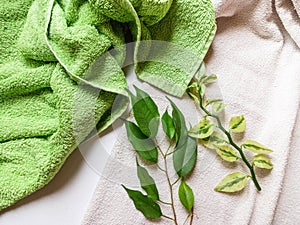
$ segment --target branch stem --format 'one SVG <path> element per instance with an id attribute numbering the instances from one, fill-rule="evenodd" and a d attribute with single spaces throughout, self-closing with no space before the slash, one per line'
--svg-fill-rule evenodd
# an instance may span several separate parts
<path id="1" fill-rule="evenodd" d="M 167 155 L 163 153 L 163 152 L 159 146 L 160 145 L 157 145 L 158 151 L 162 154 L 164 162 L 165 170 L 164 168 L 168 184 L 170 193 L 171 205 L 172 210 L 173 214 L 173 220 L 175 225 L 178 225 L 177 216 L 174 203 L 174 199 L 173 188 L 168 171 L 167 159 Z"/>
<path id="2" fill-rule="evenodd" d="M 183 224 L 184 225 L 186 224 L 188 220 L 191 215 L 190 213 L 189 213 L 186 218 Z"/>
<path id="3" fill-rule="evenodd" d="M 194 213 L 194 207 L 192 207 L 191 212 L 190 225 L 194 224 L 193 223 Z"/>
<path id="4" fill-rule="evenodd" d="M 203 105 L 203 99 L 200 92 L 198 93 L 199 97 L 199 104 L 200 108 L 204 111 L 204 113 L 213 118 L 216 119 L 218 126 L 219 129 L 226 135 L 229 142 L 231 146 L 233 146 L 239 153 L 242 159 L 248 168 L 251 174 L 251 177 L 258 191 L 261 191 L 261 188 L 257 180 L 256 175 L 254 171 L 254 167 L 250 164 L 245 155 L 242 149 L 234 142 L 230 133 L 230 132 L 225 129 L 220 119 L 217 115 L 210 113 Z"/>
<path id="5" fill-rule="evenodd" d="M 170 216 L 162 215 L 162 217 L 163 217 L 170 220 L 174 221 L 174 218 L 168 217 Z"/>
<path id="6" fill-rule="evenodd" d="M 166 205 L 172 205 L 172 203 L 165 202 L 160 200 L 157 201 L 159 202 Z"/>

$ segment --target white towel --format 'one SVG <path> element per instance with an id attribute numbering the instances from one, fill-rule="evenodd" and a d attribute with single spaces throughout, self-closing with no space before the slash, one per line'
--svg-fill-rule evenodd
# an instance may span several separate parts
<path id="1" fill-rule="evenodd" d="M 236 171 L 249 172 L 240 162 L 233 164 L 225 163 L 206 149 L 199 146 L 199 159 L 193 174 L 187 181 L 194 190 L 195 194 L 195 208 L 194 225 L 220 224 L 237 225 L 299 224 L 300 196 L 297 180 L 300 155 L 297 151 L 300 134 L 296 125 L 300 96 L 300 36 L 299 1 L 283 0 L 250 0 L 246 1 L 234 0 L 215 0 L 214 4 L 216 9 L 218 32 L 206 59 L 208 70 L 219 75 L 218 84 L 225 102 L 229 105 L 225 112 L 224 122 L 228 121 L 229 117 L 234 115 L 245 114 L 248 126 L 244 137 L 236 136 L 237 140 L 248 139 L 254 139 L 265 144 L 274 150 L 271 156 L 275 168 L 270 172 L 258 171 L 258 178 L 263 189 L 259 194 L 250 180 L 246 189 L 239 193 L 231 195 L 214 192 L 213 188 L 226 174 Z M 134 166 L 134 156 L 124 130 L 113 150 L 112 157 L 115 161 L 107 166 L 106 172 L 100 180 L 91 203 L 82 224 L 87 225 L 101 225 L 106 224 L 113 225 L 152 224 L 137 210 L 119 183 L 124 183 L 132 188 L 138 188 Z M 191 100 L 187 99 L 178 100 L 179 106 L 187 116 L 189 122 L 195 122 L 195 115 L 199 114 Z M 178 203 L 177 206 L 180 223 L 184 220 L 186 213 Z M 159 189 L 166 190 L 163 177 L 157 176 Z M 163 219 L 153 224 L 172 224 L 170 221 Z M 158 94 L 156 90 L 148 88 L 154 96 L 165 95 L 162 93 Z M 168 199 L 168 191 L 162 191 L 162 199 Z M 163 100 L 159 100 L 161 107 L 165 104 Z M 171 214 L 166 208 L 165 214 Z M 130 168 L 126 172 L 123 168 Z"/>

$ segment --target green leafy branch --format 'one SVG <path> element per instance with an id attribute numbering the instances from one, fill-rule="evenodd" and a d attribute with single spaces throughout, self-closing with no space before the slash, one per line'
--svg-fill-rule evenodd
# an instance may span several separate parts
<path id="1" fill-rule="evenodd" d="M 217 75 L 206 75 L 205 67 L 200 68 L 199 77 L 195 79 L 196 81 L 191 84 L 188 89 L 187 92 L 191 98 L 199 104 L 200 108 L 205 114 L 200 122 L 189 131 L 189 135 L 200 140 L 201 143 L 206 147 L 217 151 L 215 152 L 224 160 L 228 162 L 235 162 L 240 159 L 242 160 L 249 169 L 250 175 L 237 172 L 227 175 L 215 188 L 216 191 L 223 192 L 234 192 L 242 190 L 247 184 L 248 178 L 251 178 L 259 192 L 261 188 L 257 179 L 255 171 L 255 167 L 265 169 L 272 169 L 273 167 L 270 159 L 266 155 L 272 152 L 272 150 L 257 142 L 252 140 L 248 140 L 243 143 L 240 146 L 233 140 L 232 133 L 240 133 L 246 131 L 246 121 L 244 115 L 232 117 L 229 122 L 229 129 L 227 130 L 223 125 L 219 116 L 219 113 L 223 111 L 226 106 L 221 99 L 211 99 L 205 100 L 205 93 L 206 87 L 217 79 Z M 243 150 L 245 149 L 257 154 L 252 159 L 252 163 L 248 160 Z M 207 118 L 212 118 L 216 123 L 209 119 Z M 226 138 L 221 134 L 223 133 L 226 137 Z M 210 107 L 211 111 L 208 108 Z"/>
<path id="2" fill-rule="evenodd" d="M 161 118 L 157 106 L 153 100 L 148 94 L 136 87 L 136 95 L 128 91 L 130 95 L 135 122 L 125 121 L 125 124 L 128 138 L 138 156 L 136 161 L 137 171 L 137 175 L 139 179 L 141 187 L 145 192 L 145 194 L 137 190 L 131 190 L 123 186 L 127 193 L 134 203 L 136 209 L 143 213 L 144 216 L 149 219 L 157 219 L 163 217 L 172 221 L 177 225 L 179 224 L 176 212 L 174 198 L 174 192 L 175 184 L 180 181 L 178 192 L 180 201 L 188 212 L 184 225 L 189 219 L 191 225 L 193 221 L 193 216 L 194 196 L 192 188 L 185 182 L 185 177 L 192 172 L 197 160 L 197 140 L 188 135 L 188 130 L 186 126 L 184 117 L 182 113 L 172 101 L 168 99 L 173 109 L 171 117 L 166 109 Z M 155 165 L 165 174 L 170 196 L 169 202 L 161 200 L 159 194 L 156 184 L 153 178 L 146 169 L 139 164 L 138 158 Z M 162 150 L 157 143 L 156 138 L 158 131 L 160 122 L 161 122 L 163 130 L 169 140 L 169 146 L 166 151 Z M 172 182 L 170 176 L 167 160 L 172 155 L 173 163 L 173 167 L 177 174 L 177 179 Z M 171 216 L 164 215 L 161 210 L 160 204 L 163 204 L 171 207 L 173 215 Z M 160 155 L 163 162 L 163 168 L 158 164 L 159 160 Z"/>

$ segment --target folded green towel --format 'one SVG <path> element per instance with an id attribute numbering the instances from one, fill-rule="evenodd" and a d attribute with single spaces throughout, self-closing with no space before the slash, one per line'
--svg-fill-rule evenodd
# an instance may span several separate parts
<path id="1" fill-rule="evenodd" d="M 128 99 L 123 95 L 126 84 L 126 80 L 121 68 L 125 58 L 125 40 L 126 30 L 130 30 L 134 39 L 137 43 L 135 47 L 135 69 L 140 78 L 174 95 L 181 96 L 208 49 L 215 32 L 214 12 L 210 1 L 206 0 L 82 0 L 14 0 L 3 0 L 0 6 L 0 168 L 0 210 L 5 208 L 41 188 L 53 178 L 69 155 L 83 140 L 106 128 L 126 110 Z M 179 46 L 183 47 L 194 55 L 197 62 L 188 62 L 196 67 L 192 69 L 181 69 L 184 65 L 176 61 L 176 57 L 169 62 L 173 55 L 181 51 Z M 157 40 L 171 42 L 177 47 L 166 48 L 160 44 L 146 43 L 142 40 Z M 112 48 L 117 48 L 115 54 L 108 52 Z M 113 104 L 121 93 L 118 104 Z M 180 68 L 175 67 L 177 62 Z"/>
<path id="2" fill-rule="evenodd" d="M 135 51 L 135 70 L 139 78 L 173 95 L 181 97 L 184 93 L 187 86 L 197 70 L 209 48 L 215 34 L 216 29 L 214 11 L 211 0 L 128 0 L 90 0 L 92 7 L 98 10 L 104 15 L 113 20 L 122 23 L 128 23 L 136 42 Z"/>

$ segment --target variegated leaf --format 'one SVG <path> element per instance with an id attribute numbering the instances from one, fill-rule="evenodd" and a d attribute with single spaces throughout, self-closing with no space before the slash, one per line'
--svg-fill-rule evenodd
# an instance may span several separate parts
<path id="1" fill-rule="evenodd" d="M 243 174 L 239 172 L 235 172 L 226 176 L 215 188 L 214 190 L 220 192 L 226 192 L 230 193 L 239 191 L 243 189 L 244 189 L 247 184 L 247 181 L 249 176 L 245 174 Z"/>
<path id="2" fill-rule="evenodd" d="M 199 104 L 199 98 L 197 96 L 190 92 L 188 92 L 188 94 L 195 102 Z"/>
<path id="3" fill-rule="evenodd" d="M 244 132 L 246 129 L 246 122 L 244 116 L 245 115 L 241 115 L 241 116 L 232 117 L 229 123 L 230 130 L 236 133 Z"/>
<path id="4" fill-rule="evenodd" d="M 215 82 L 217 80 L 217 76 L 214 74 L 207 76 L 206 77 L 202 79 L 202 83 L 205 84 L 209 84 Z"/>
<path id="5" fill-rule="evenodd" d="M 222 102 L 222 99 L 209 99 L 205 102 L 205 106 L 207 106 L 211 104 L 216 103 Z"/>
<path id="6" fill-rule="evenodd" d="M 201 83 L 200 88 L 198 92 L 198 94 L 199 94 L 203 97 L 205 93 L 206 89 L 206 87 L 203 83 L 202 85 Z"/>
<path id="7" fill-rule="evenodd" d="M 225 145 L 221 145 L 223 146 L 218 146 L 216 150 L 217 154 L 224 160 L 230 162 L 234 162 L 238 160 L 239 158 L 235 150 L 231 148 L 232 147 Z"/>
<path id="8" fill-rule="evenodd" d="M 225 145 L 227 144 L 227 142 L 224 136 L 218 132 L 216 131 L 214 131 L 209 137 L 204 139 L 200 139 L 200 143 L 204 145 L 206 147 L 210 149 L 215 149 L 218 147 L 216 146 Z"/>
<path id="9" fill-rule="evenodd" d="M 208 137 L 214 132 L 215 126 L 213 123 L 205 118 L 203 118 L 200 122 L 189 131 L 189 135 L 192 137 L 200 139 L 203 139 Z"/>
<path id="10" fill-rule="evenodd" d="M 213 110 L 217 113 L 219 113 L 224 110 L 224 108 L 228 105 L 224 104 L 221 100 L 220 102 L 215 102 L 212 104 Z"/>
<path id="11" fill-rule="evenodd" d="M 253 165 L 256 167 L 264 169 L 271 169 L 273 168 L 273 164 L 272 164 L 270 159 L 265 156 L 261 154 L 254 156 L 253 159 Z"/>
<path id="12" fill-rule="evenodd" d="M 246 141 L 242 144 L 242 148 L 243 147 L 255 153 L 260 154 L 268 154 L 274 151 L 265 146 L 255 141 L 251 140 L 248 140 Z"/>

